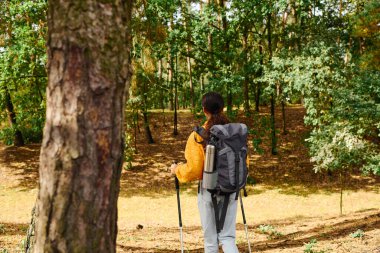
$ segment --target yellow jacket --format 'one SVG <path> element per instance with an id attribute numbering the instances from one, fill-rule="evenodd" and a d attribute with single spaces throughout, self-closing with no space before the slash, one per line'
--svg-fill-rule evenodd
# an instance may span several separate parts
<path id="1" fill-rule="evenodd" d="M 204 140 L 200 137 L 194 130 L 190 135 L 187 141 L 185 151 L 185 158 L 187 163 L 183 164 L 179 164 L 176 169 L 176 176 L 180 182 L 187 182 L 202 179 L 203 174 L 203 170 L 205 155 L 203 145 L 195 141 L 195 137 L 200 142 Z"/>
<path id="2" fill-rule="evenodd" d="M 183 183 L 202 179 L 203 175 L 203 170 L 205 155 L 204 150 L 202 144 L 195 142 L 197 141 L 200 142 L 204 139 L 194 131 L 190 135 L 187 141 L 185 151 L 185 158 L 187 162 L 184 164 L 179 164 L 176 169 L 176 175 L 179 181 Z M 249 160 L 247 154 L 247 168 L 249 165 Z M 195 140 L 196 137 L 196 141 Z"/>

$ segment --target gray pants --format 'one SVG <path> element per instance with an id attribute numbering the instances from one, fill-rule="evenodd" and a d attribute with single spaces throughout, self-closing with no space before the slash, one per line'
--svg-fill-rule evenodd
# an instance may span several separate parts
<path id="1" fill-rule="evenodd" d="M 198 207 L 200 214 L 202 226 L 204 234 L 204 247 L 205 253 L 219 253 L 219 244 L 221 244 L 224 253 L 238 253 L 235 239 L 236 235 L 236 222 L 237 204 L 237 200 L 235 200 L 235 194 L 231 194 L 229 202 L 225 220 L 223 228 L 219 234 L 216 232 L 215 215 L 211 197 L 211 193 L 201 187 L 200 191 L 198 195 Z M 222 205 L 224 200 L 224 196 L 217 196 L 218 203 L 219 215 L 221 213 Z"/>

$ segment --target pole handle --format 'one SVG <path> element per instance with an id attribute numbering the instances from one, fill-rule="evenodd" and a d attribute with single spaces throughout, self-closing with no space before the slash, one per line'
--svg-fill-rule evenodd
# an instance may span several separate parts
<path id="1" fill-rule="evenodd" d="M 176 190 L 179 190 L 179 181 L 177 177 L 175 175 L 175 184 Z"/>

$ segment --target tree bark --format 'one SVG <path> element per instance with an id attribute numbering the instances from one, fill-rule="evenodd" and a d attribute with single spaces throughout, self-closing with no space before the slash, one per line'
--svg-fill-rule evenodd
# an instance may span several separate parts
<path id="1" fill-rule="evenodd" d="M 130 68 L 130 25 L 132 1 L 109 0 L 97 1 L 93 0 L 77 1 L 73 0 L 67 1 L 49 0 L 48 17 L 48 76 L 46 120 L 40 158 L 40 184 L 36 212 L 36 241 L 33 253 L 48 252 L 116 252 L 117 218 L 117 203 L 123 159 L 124 139 L 124 114 L 125 94 L 129 87 L 131 73 Z"/>
<path id="2" fill-rule="evenodd" d="M 15 129 L 13 138 L 13 142 L 14 146 L 22 146 L 25 144 L 24 141 L 23 136 L 21 132 L 18 128 L 16 116 L 16 112 L 15 114 L 13 103 L 11 98 L 10 93 L 6 84 L 4 85 L 5 89 L 5 101 L 6 109 L 8 114 L 8 118 L 10 126 L 10 127 Z"/>

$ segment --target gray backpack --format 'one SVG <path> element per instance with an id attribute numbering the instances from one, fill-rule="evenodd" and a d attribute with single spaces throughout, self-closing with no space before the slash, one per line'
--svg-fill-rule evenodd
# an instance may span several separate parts
<path id="1" fill-rule="evenodd" d="M 203 171 L 203 188 L 205 188 L 211 193 L 215 212 L 217 231 L 219 233 L 223 226 L 229 200 L 230 194 L 236 192 L 235 200 L 238 199 L 240 190 L 245 187 L 248 173 L 246 161 L 247 155 L 247 138 L 248 132 L 246 124 L 234 123 L 231 123 L 223 125 L 215 125 L 211 127 L 209 137 L 205 137 L 205 130 L 199 127 L 194 130 L 203 138 L 207 145 L 211 145 L 215 146 L 213 166 L 214 168 L 210 171 Z M 225 199 L 223 203 L 222 212 L 219 221 L 216 196 L 219 195 L 224 195 Z"/>

